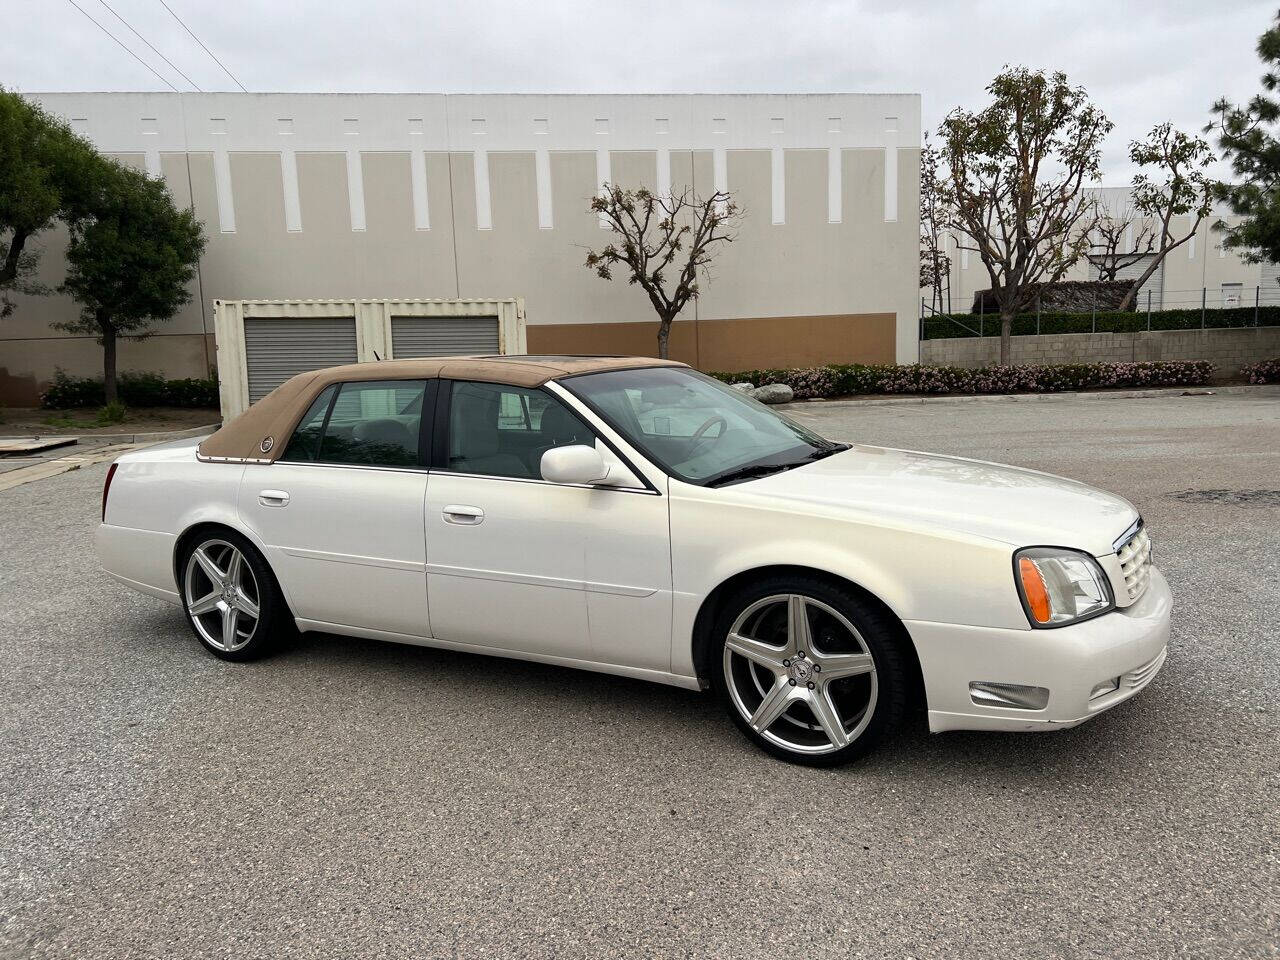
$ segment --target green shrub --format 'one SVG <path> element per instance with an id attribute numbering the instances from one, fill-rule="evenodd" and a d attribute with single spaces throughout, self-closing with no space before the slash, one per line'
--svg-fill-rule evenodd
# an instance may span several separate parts
<path id="1" fill-rule="evenodd" d="M 155 373 L 137 372 L 124 372 L 119 375 L 118 390 L 120 400 L 129 407 L 144 407 L 215 408 L 219 407 L 218 381 L 212 377 L 207 379 L 193 378 L 167 380 Z M 60 370 L 55 374 L 54 383 L 41 395 L 41 407 L 48 409 L 63 409 L 97 407 L 104 405 L 105 395 L 101 379 L 70 376 Z"/>
<path id="2" fill-rule="evenodd" d="M 123 423 L 127 414 L 127 410 L 125 404 L 118 400 L 105 405 L 99 413 L 97 417 L 97 425 L 103 426 Z"/>
<path id="3" fill-rule="evenodd" d="M 998 394 L 1022 392 L 1057 392 L 1096 388 L 1199 386 L 1208 382 L 1215 365 L 1208 361 L 1152 361 L 1148 362 L 1001 366 L 972 368 L 913 365 L 867 365 L 853 364 L 795 369 L 772 369 L 710 374 L 724 382 L 783 383 L 790 386 L 799 400 L 862 394 Z"/>
<path id="4" fill-rule="evenodd" d="M 1041 312 L 1038 325 L 1035 313 L 1021 314 L 1013 319 L 1012 334 L 1016 336 L 1043 334 L 1200 329 L 1202 321 L 1201 309 L 1194 308 L 1151 311 L 1149 325 L 1146 311 L 1128 312 L 1068 313 L 1054 312 Z M 926 318 L 923 324 L 922 339 L 966 338 L 975 336 L 996 337 L 1000 336 L 1000 322 L 998 314 L 988 313 L 984 315 L 965 313 Z M 1255 325 L 1255 307 L 1211 309 L 1204 313 L 1204 325 L 1209 328 L 1230 328 L 1251 327 Z M 1280 305 L 1257 307 L 1256 324 L 1262 326 L 1280 325 Z"/>

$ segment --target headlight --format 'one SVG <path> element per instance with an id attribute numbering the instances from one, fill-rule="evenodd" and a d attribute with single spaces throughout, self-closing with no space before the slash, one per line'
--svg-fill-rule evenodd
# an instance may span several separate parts
<path id="1" fill-rule="evenodd" d="M 1015 556 L 1015 573 L 1021 600 L 1033 627 L 1056 627 L 1079 621 L 1112 610 L 1114 602 L 1108 579 L 1094 558 L 1086 553 L 1053 547 L 1034 547 L 1020 550 Z"/>

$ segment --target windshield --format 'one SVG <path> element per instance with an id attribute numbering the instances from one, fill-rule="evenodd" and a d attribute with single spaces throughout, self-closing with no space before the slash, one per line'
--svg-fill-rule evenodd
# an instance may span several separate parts
<path id="1" fill-rule="evenodd" d="M 709 377 L 685 368 L 659 367 L 612 371 L 566 378 L 560 383 L 592 407 L 633 444 L 669 473 L 688 482 L 705 485 L 733 479 L 743 479 L 808 462 L 826 453 L 843 449 L 757 401 Z"/>

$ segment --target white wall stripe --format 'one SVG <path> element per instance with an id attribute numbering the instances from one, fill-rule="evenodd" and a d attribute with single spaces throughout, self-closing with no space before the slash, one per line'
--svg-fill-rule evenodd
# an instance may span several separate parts
<path id="1" fill-rule="evenodd" d="M 550 156 L 548 149 L 537 149 L 535 154 L 536 191 L 537 195 L 538 223 L 540 229 L 547 230 L 553 229 L 554 225 L 553 216 L 553 201 L 551 177 Z"/>
<path id="2" fill-rule="evenodd" d="M 414 149 L 410 151 L 411 169 L 411 184 L 414 214 L 415 230 L 430 230 L 426 153 L 420 149 Z"/>
<path id="3" fill-rule="evenodd" d="M 492 230 L 492 217 L 489 166 L 487 156 L 487 150 L 476 148 L 473 152 L 473 164 L 476 217 L 476 229 L 481 230 Z"/>
<path id="4" fill-rule="evenodd" d="M 160 156 L 159 150 L 147 150 L 145 153 L 145 168 L 148 175 L 153 178 L 160 178 L 162 175 Z"/>
<path id="5" fill-rule="evenodd" d="M 348 188 L 351 228 L 355 232 L 360 232 L 366 230 L 366 217 L 361 155 L 359 150 L 355 149 L 346 150 Z"/>
<path id="6" fill-rule="evenodd" d="M 608 149 L 601 148 L 596 150 L 596 195 L 601 197 L 605 195 L 604 185 L 612 182 L 610 153 Z M 599 216 L 599 224 L 602 229 L 609 229 L 609 221 L 602 212 Z"/>
<path id="7" fill-rule="evenodd" d="M 215 150 L 213 154 L 215 186 L 216 191 L 220 230 L 224 233 L 235 233 L 236 228 L 229 155 L 225 149 Z"/>
<path id="8" fill-rule="evenodd" d="M 841 148 L 833 145 L 828 148 L 828 223 L 840 223 L 842 219 L 842 189 Z"/>
<path id="9" fill-rule="evenodd" d="M 785 150 L 781 147 L 776 146 L 771 149 L 771 168 L 772 194 L 771 198 L 772 216 L 771 222 L 776 225 L 786 224 L 785 209 Z"/>
<path id="10" fill-rule="evenodd" d="M 1197 235 L 1193 233 L 1187 243 L 1188 251 L 1188 260 L 1194 260 L 1196 255 L 1196 249 Z"/>
<path id="11" fill-rule="evenodd" d="M 656 152 L 656 189 L 658 197 L 669 197 L 671 193 L 671 161 L 669 148 L 659 147 Z"/>
<path id="12" fill-rule="evenodd" d="M 896 222 L 898 218 L 898 181 L 897 118 L 886 118 L 884 156 L 885 171 L 884 180 L 884 222 Z"/>
<path id="13" fill-rule="evenodd" d="M 713 189 L 717 192 L 724 192 L 728 190 L 727 177 L 727 151 L 722 147 L 713 148 Z"/>
<path id="14" fill-rule="evenodd" d="M 302 230 L 296 154 L 292 149 L 281 151 L 280 156 L 284 206 L 285 224 L 287 232 L 298 232 Z"/>

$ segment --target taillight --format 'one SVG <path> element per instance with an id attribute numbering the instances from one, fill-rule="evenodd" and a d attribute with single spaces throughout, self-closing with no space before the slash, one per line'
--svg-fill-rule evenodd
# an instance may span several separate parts
<path id="1" fill-rule="evenodd" d="M 101 509 L 102 517 L 102 521 L 105 522 L 105 516 L 109 491 L 112 481 L 117 469 L 118 464 L 114 462 L 109 466 L 106 476 L 103 488 Z"/>

